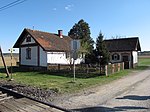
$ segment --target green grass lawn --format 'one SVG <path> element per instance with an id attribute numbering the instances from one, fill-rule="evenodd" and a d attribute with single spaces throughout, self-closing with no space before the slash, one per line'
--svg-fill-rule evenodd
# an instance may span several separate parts
<path id="1" fill-rule="evenodd" d="M 122 77 L 128 75 L 130 71 L 131 72 L 133 71 L 131 70 L 124 70 L 118 73 L 116 73 L 107 77 L 105 76 L 99 76 L 97 72 L 97 75 L 93 74 L 79 74 L 78 73 L 76 77 L 77 77 L 75 82 L 73 82 L 73 73 L 71 74 L 62 73 L 58 73 L 44 72 L 22 72 L 15 70 L 14 69 L 13 77 L 14 81 L 20 84 L 30 85 L 48 89 L 52 89 L 59 93 L 67 93 L 76 92 L 84 88 L 92 87 L 92 86 L 105 84 Z M 150 59 L 140 59 L 140 61 L 139 65 L 141 66 L 145 65 L 144 66 L 150 65 Z M 0 80 L 9 80 L 5 78 L 5 73 L 0 72 Z M 92 78 L 86 78 L 87 76 Z M 95 77 L 91 77 L 92 76 L 92 75 Z"/>
<path id="2" fill-rule="evenodd" d="M 150 66 L 150 58 L 139 58 L 139 66 Z"/>
<path id="3" fill-rule="evenodd" d="M 150 57 L 142 58 L 144 57 L 139 57 L 139 61 L 138 66 L 134 69 L 138 70 L 142 70 L 147 69 L 150 65 Z"/>
<path id="4" fill-rule="evenodd" d="M 115 74 L 108 77 L 104 76 L 96 76 L 92 78 L 76 78 L 76 80 L 77 81 L 73 82 L 73 76 L 71 73 L 69 77 L 64 75 L 65 74 L 54 75 L 56 74 L 47 73 L 33 72 L 17 72 L 13 73 L 13 78 L 15 82 L 22 84 L 30 85 L 39 87 L 48 89 L 47 88 L 55 90 L 56 92 L 63 93 L 67 93 L 76 92 L 84 88 L 85 88 L 96 85 L 101 85 L 107 83 L 108 83 L 113 80 L 117 79 L 128 74 L 129 71 L 127 70 L 125 70 Z M 1 80 L 9 80 L 5 78 L 5 74 L 4 73 L 0 73 Z M 76 74 L 79 75 L 81 74 Z M 87 75 L 86 73 L 85 75 Z M 90 75 L 92 75 L 91 73 Z"/>

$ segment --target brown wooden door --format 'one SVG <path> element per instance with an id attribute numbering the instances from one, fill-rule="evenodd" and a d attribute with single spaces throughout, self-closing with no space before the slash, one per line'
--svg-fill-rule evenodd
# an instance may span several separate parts
<path id="1" fill-rule="evenodd" d="M 124 64 L 124 69 L 129 69 L 129 57 L 128 56 L 124 56 L 122 57 Z"/>

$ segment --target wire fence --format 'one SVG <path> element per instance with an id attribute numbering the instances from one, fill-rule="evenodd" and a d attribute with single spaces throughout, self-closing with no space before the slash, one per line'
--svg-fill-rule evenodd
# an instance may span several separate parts
<path id="1" fill-rule="evenodd" d="M 122 70 L 124 70 L 124 64 L 122 61 L 121 63 L 117 63 L 111 64 L 105 66 L 100 66 L 97 64 L 80 64 L 76 65 L 75 70 L 76 68 L 76 73 L 79 74 L 94 74 L 107 75 L 105 76 L 112 74 L 113 74 Z M 47 69 L 48 70 L 54 72 L 59 71 L 60 73 L 60 71 L 68 73 L 71 73 L 73 69 L 73 65 L 72 64 L 68 65 L 70 64 L 66 65 L 57 64 L 53 65 L 55 64 L 48 64 Z M 101 67 L 101 69 L 99 68 Z"/>

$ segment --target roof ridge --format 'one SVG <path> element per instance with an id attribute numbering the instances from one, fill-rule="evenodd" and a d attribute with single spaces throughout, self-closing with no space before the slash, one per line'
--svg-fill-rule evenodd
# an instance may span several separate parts
<path id="1" fill-rule="evenodd" d="M 57 33 L 53 33 L 45 31 L 37 30 L 30 29 L 28 28 L 24 28 L 27 30 L 35 31 L 45 33 L 56 35 L 59 35 Z M 63 36 L 67 36 L 68 35 L 63 35 Z M 68 36 L 68 37 L 69 37 L 70 36 Z"/>
<path id="2" fill-rule="evenodd" d="M 51 33 L 46 31 L 39 30 L 35 30 L 27 28 L 24 28 L 28 30 L 41 32 L 53 34 L 55 33 Z"/>
<path id="3" fill-rule="evenodd" d="M 134 39 L 138 39 L 140 37 L 129 37 L 125 38 L 121 38 L 111 39 L 106 39 L 103 41 L 115 40 L 121 40 Z"/>

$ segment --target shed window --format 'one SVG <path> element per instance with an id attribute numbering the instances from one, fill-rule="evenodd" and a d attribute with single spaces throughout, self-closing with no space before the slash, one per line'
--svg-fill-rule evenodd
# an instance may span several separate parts
<path id="1" fill-rule="evenodd" d="M 26 51 L 26 59 L 31 59 L 31 48 L 27 48 Z"/>
<path id="2" fill-rule="evenodd" d="M 112 60 L 116 60 L 114 61 L 120 60 L 120 55 L 118 54 L 113 54 L 112 56 Z"/>

